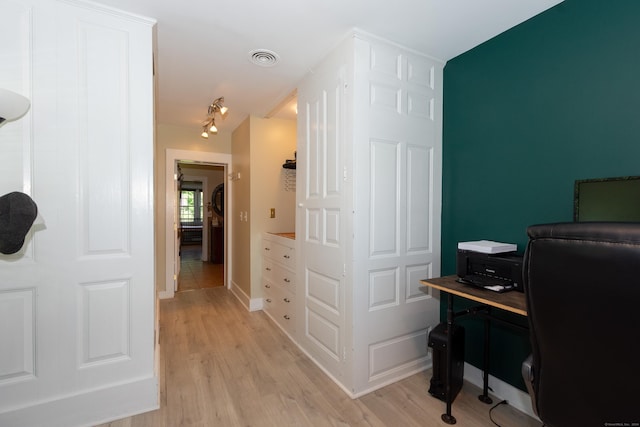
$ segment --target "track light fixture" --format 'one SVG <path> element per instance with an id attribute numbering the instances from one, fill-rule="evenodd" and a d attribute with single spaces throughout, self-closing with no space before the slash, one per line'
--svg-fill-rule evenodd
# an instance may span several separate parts
<path id="1" fill-rule="evenodd" d="M 227 114 L 228 110 L 227 106 L 223 106 L 224 101 L 224 97 L 219 97 L 210 104 L 208 108 L 207 118 L 204 123 L 202 132 L 201 137 L 208 138 L 210 134 L 217 134 L 218 129 L 215 124 L 215 116 L 218 112 L 222 118 Z"/>

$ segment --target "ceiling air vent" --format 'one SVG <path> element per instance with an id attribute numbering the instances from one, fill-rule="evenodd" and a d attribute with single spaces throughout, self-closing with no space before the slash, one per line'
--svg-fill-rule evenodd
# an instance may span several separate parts
<path id="1" fill-rule="evenodd" d="M 249 60 L 253 63 L 259 66 L 266 67 L 270 67 L 276 65 L 279 60 L 278 54 L 272 51 L 264 49 L 258 49 L 249 52 Z"/>

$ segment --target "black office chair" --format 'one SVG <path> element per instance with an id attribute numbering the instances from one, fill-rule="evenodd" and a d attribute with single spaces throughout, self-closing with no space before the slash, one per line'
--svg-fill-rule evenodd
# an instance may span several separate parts
<path id="1" fill-rule="evenodd" d="M 529 242 L 525 253 L 523 267 L 523 280 L 526 297 L 532 354 L 523 364 L 523 376 L 531 397 L 534 410 L 547 427 L 575 427 L 629 425 L 640 423 L 640 223 L 559 223 L 528 227 Z"/>

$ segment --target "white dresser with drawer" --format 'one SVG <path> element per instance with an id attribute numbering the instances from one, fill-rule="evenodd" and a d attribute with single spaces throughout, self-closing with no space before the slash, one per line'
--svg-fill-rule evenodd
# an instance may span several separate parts
<path id="1" fill-rule="evenodd" d="M 295 243 L 292 233 L 275 234 L 270 232 L 263 235 L 262 280 L 263 310 L 289 335 L 293 337 L 295 333 Z"/>

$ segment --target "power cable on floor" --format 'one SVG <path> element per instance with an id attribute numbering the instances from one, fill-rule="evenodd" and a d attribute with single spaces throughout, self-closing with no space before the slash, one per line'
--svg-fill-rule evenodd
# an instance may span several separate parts
<path id="1" fill-rule="evenodd" d="M 489 415 L 490 419 L 493 423 L 495 425 L 499 427 L 502 427 L 494 421 L 492 415 L 492 411 L 497 407 L 502 404 L 506 404 L 508 403 L 507 400 L 502 400 L 493 406 L 489 411 Z"/>

